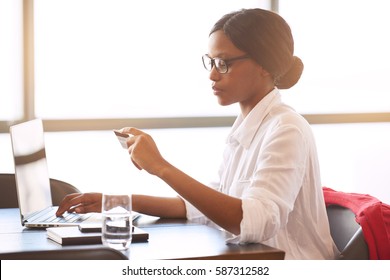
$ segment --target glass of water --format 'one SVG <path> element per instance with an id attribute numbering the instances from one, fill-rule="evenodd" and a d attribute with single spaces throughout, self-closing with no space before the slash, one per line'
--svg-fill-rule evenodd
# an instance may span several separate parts
<path id="1" fill-rule="evenodd" d="M 106 246 L 119 250 L 127 250 L 130 246 L 132 238 L 132 221 L 131 212 L 132 208 L 131 199 L 131 195 L 103 194 L 102 199 L 102 216 L 103 220 L 102 229 L 102 243 Z"/>

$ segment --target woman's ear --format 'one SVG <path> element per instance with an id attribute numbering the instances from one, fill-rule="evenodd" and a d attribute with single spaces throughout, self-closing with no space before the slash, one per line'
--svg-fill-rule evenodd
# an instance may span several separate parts
<path id="1" fill-rule="evenodd" d="M 268 81 L 267 82 L 272 84 L 275 85 L 275 81 L 273 76 L 266 70 L 262 67 L 260 65 L 260 69 L 259 72 L 261 77 L 264 81 Z"/>

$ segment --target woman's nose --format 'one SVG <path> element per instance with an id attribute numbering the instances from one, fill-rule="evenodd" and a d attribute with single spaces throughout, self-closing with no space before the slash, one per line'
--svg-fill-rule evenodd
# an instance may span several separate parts
<path id="1" fill-rule="evenodd" d="M 214 65 L 211 70 L 209 75 L 209 79 L 213 81 L 216 81 L 220 79 L 220 75 L 221 75 L 217 70 L 215 66 L 216 65 Z"/>

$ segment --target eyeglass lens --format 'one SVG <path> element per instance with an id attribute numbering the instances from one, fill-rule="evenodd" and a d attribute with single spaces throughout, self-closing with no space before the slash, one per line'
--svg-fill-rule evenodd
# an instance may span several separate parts
<path id="1" fill-rule="evenodd" d="M 228 69 L 227 70 L 227 65 L 225 61 L 221 59 L 217 58 L 213 59 L 206 55 L 205 54 L 202 58 L 204 66 L 208 71 L 211 71 L 214 65 L 219 73 L 226 73 Z"/>

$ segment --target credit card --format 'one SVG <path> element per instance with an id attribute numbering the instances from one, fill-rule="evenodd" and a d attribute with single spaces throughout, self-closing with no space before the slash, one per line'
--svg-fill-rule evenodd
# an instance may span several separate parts
<path id="1" fill-rule="evenodd" d="M 127 138 L 130 137 L 130 134 L 123 133 L 119 131 L 115 130 L 114 131 L 114 132 L 118 139 L 121 145 L 121 146 L 125 149 L 129 148 L 127 146 Z"/>

